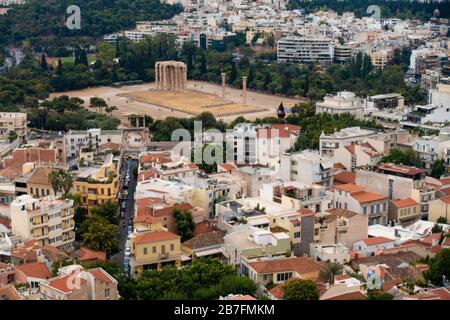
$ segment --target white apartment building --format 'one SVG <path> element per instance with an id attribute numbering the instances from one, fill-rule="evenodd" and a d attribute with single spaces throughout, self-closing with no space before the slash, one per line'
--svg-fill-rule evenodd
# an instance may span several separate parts
<path id="1" fill-rule="evenodd" d="M 339 92 L 335 95 L 326 95 L 323 101 L 316 103 L 316 114 L 322 113 L 335 114 L 342 114 L 347 113 L 352 115 L 359 119 L 364 119 L 364 100 L 356 96 L 353 92 L 343 91 L 344 92 Z"/>
<path id="2" fill-rule="evenodd" d="M 450 128 L 445 128 L 440 131 L 439 136 L 426 136 L 418 137 L 415 142 L 414 146 L 414 150 L 418 153 L 426 169 L 430 169 L 434 161 L 444 158 L 447 149 L 450 145 Z"/>
<path id="3" fill-rule="evenodd" d="M 71 248 L 75 239 L 74 226 L 75 228 L 73 205 L 73 200 L 69 199 L 63 200 L 52 197 L 37 199 L 29 195 L 18 196 L 10 205 L 11 211 L 11 224 L 13 234 L 18 235 L 27 240 L 35 240 L 42 246 L 50 245 L 62 249 Z"/>
<path id="4" fill-rule="evenodd" d="M 308 185 L 319 184 L 329 188 L 332 184 L 332 178 L 333 162 L 332 158 L 320 155 L 318 151 L 312 150 L 302 150 L 304 151 L 289 153 L 285 153 L 281 156 L 279 178 L 284 181 L 297 181 Z"/>
<path id="5" fill-rule="evenodd" d="M 448 78 L 444 80 L 446 81 L 442 81 L 436 85 L 436 89 L 431 89 L 429 92 L 429 101 L 430 103 L 435 105 L 447 107 L 447 108 L 450 107 L 450 78 Z"/>
<path id="6" fill-rule="evenodd" d="M 8 136 L 11 131 L 15 132 L 19 138 L 24 139 L 26 138 L 27 130 L 27 113 L 9 112 L 0 112 L 0 135 L 2 139 L 8 139 Z"/>
<path id="7" fill-rule="evenodd" d="M 334 56 L 334 48 L 332 40 L 325 38 L 299 37 L 298 36 L 287 36 L 279 40 L 277 44 L 277 60 L 281 63 L 291 62 L 296 63 L 319 63 L 324 65 L 328 65 L 332 63 Z"/>
<path id="8" fill-rule="evenodd" d="M 377 132 L 372 130 L 363 129 L 359 127 L 348 127 L 335 132 L 331 134 L 325 134 L 323 131 L 320 137 L 319 148 L 321 156 L 326 156 L 333 157 L 334 151 L 338 148 L 353 144 L 361 144 L 366 137 L 372 137 L 377 135 Z"/>
<path id="9" fill-rule="evenodd" d="M 90 146 L 95 151 L 103 144 L 109 143 L 120 144 L 122 143 L 122 130 L 102 130 L 98 128 L 93 128 L 85 131 L 79 130 L 71 130 L 64 136 L 64 140 L 66 153 L 66 158 L 73 158 L 77 156 L 82 148 Z"/>
<path id="10" fill-rule="evenodd" d="M 233 131 L 226 133 L 226 140 L 229 144 L 227 147 L 227 154 L 228 158 L 236 163 L 241 164 L 251 164 L 256 163 L 256 145 L 257 129 L 260 126 L 255 126 L 249 123 L 240 123 L 234 127 Z"/>
<path id="11" fill-rule="evenodd" d="M 287 124 L 273 124 L 264 128 L 258 128 L 257 132 L 256 149 L 257 163 L 274 168 L 278 165 L 280 159 L 280 155 L 293 147 L 300 133 L 300 127 L 295 125 Z"/>

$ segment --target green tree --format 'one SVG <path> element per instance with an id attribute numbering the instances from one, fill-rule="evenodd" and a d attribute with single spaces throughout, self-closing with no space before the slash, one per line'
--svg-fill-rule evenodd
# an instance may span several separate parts
<path id="1" fill-rule="evenodd" d="M 445 159 L 438 159 L 434 161 L 432 165 L 431 170 L 430 176 L 431 176 L 437 179 L 441 178 L 441 177 L 446 171 Z"/>
<path id="2" fill-rule="evenodd" d="M 106 253 L 108 257 L 117 252 L 118 248 L 118 239 L 117 241 L 118 228 L 116 225 L 112 224 L 106 219 L 100 216 L 96 215 L 92 215 L 91 217 L 85 220 L 84 224 L 88 225 L 87 226 L 86 231 L 83 235 L 83 245 L 94 250 L 107 252 Z"/>
<path id="3" fill-rule="evenodd" d="M 42 69 L 47 70 L 48 67 L 45 55 L 46 54 L 42 53 L 41 58 L 41 60 L 40 65 Z"/>
<path id="4" fill-rule="evenodd" d="M 430 259 L 429 264 L 429 270 L 424 273 L 425 279 L 431 282 L 435 285 L 440 286 L 444 285 L 443 280 L 444 275 L 448 282 L 450 278 L 450 249 L 446 248 L 437 253 L 435 257 Z"/>
<path id="5" fill-rule="evenodd" d="M 283 298 L 285 300 L 318 300 L 319 294 L 317 287 L 312 281 L 297 278 L 290 280 L 282 286 Z"/>
<path id="6" fill-rule="evenodd" d="M 182 242 L 187 240 L 193 237 L 193 231 L 195 228 L 195 224 L 193 220 L 191 212 L 187 210 L 181 211 L 177 209 L 176 208 L 173 212 L 173 216 L 175 219 L 175 225 L 177 229 L 177 233 L 181 236 L 181 240 Z"/>
<path id="7" fill-rule="evenodd" d="M 8 141 L 11 143 L 17 139 L 18 137 L 17 133 L 14 131 L 9 131 L 8 137 Z"/>
<path id="8" fill-rule="evenodd" d="M 106 219 L 109 223 L 114 224 L 118 224 L 119 220 L 118 211 L 118 205 L 115 203 L 111 201 L 107 201 L 102 204 L 92 208 L 91 213 L 98 216 Z"/>
<path id="9" fill-rule="evenodd" d="M 61 187 L 61 180 L 60 175 L 58 170 L 53 170 L 49 173 L 48 178 L 48 179 L 51 185 L 55 195 L 56 196 Z"/>
<path id="10" fill-rule="evenodd" d="M 403 151 L 397 148 L 392 148 L 387 156 L 382 157 L 381 162 L 385 162 L 405 165 L 419 167 L 423 167 L 423 164 L 421 160 L 420 161 L 420 156 L 414 150 L 410 149 L 405 150 Z"/>

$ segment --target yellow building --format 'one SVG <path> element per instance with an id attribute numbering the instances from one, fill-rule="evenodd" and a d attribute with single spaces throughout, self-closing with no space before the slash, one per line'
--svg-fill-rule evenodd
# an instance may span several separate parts
<path id="1" fill-rule="evenodd" d="M 132 275 L 136 276 L 149 269 L 158 270 L 167 265 L 174 265 L 178 267 L 181 265 L 181 251 L 180 236 L 167 231 L 148 231 L 132 236 L 131 241 L 130 271 Z"/>
<path id="2" fill-rule="evenodd" d="M 445 219 L 446 219 L 446 223 L 450 223 L 450 195 L 448 195 L 435 200 L 434 200 L 429 203 L 429 213 L 428 220 L 430 221 L 437 222 L 437 220 L 441 217 Z"/>
<path id="3" fill-rule="evenodd" d="M 81 205 L 87 207 L 89 211 L 94 207 L 109 201 L 116 202 L 117 200 L 118 184 L 118 177 L 116 171 L 115 165 L 111 163 L 111 164 L 97 168 L 88 167 L 86 168 L 80 168 L 78 176 L 74 184 L 75 192 L 81 196 Z"/>

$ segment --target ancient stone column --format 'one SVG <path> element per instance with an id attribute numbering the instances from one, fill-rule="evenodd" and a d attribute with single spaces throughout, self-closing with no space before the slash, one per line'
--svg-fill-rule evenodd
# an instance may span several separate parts
<path id="1" fill-rule="evenodd" d="M 222 81 L 222 98 L 226 99 L 225 98 L 225 93 L 226 77 L 226 73 L 222 72 L 224 73 L 221 73 Z"/>
<path id="2" fill-rule="evenodd" d="M 155 65 L 154 69 L 155 75 L 155 84 L 157 91 L 158 89 L 158 85 L 159 87 L 158 81 L 159 73 L 158 66 L 158 62 L 156 62 Z"/>
<path id="3" fill-rule="evenodd" d="M 243 104 L 246 104 L 246 93 L 247 89 L 246 86 L 247 76 L 243 76 L 242 81 L 242 90 Z"/>

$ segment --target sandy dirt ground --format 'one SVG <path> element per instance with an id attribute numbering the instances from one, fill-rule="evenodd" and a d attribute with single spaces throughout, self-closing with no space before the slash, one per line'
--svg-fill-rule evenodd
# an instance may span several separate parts
<path id="1" fill-rule="evenodd" d="M 132 94 L 156 88 L 154 83 L 146 83 L 146 84 L 126 86 L 120 88 L 108 87 L 98 87 L 50 94 L 50 98 L 63 95 L 71 97 L 79 97 L 85 101 L 85 106 L 88 107 L 90 97 L 96 97 L 103 98 L 110 105 L 119 108 L 112 114 L 124 121 L 124 114 L 130 112 L 144 113 L 155 119 L 162 119 L 168 116 L 181 117 L 190 117 L 194 115 L 171 108 L 164 107 L 160 105 L 143 102 L 130 98 Z M 265 94 L 249 91 L 247 91 L 247 105 L 256 106 L 256 110 L 249 113 L 244 113 L 241 115 L 250 120 L 268 116 L 276 116 L 276 109 L 282 101 L 285 107 L 291 107 L 302 100 L 299 100 Z M 219 85 L 209 83 L 193 81 L 188 81 L 187 89 L 203 92 L 209 94 L 217 95 L 216 99 L 220 99 L 221 89 Z M 232 106 L 236 108 L 243 108 L 242 103 L 242 90 L 235 89 L 227 87 L 226 90 L 225 100 L 230 101 L 237 105 Z M 228 114 L 223 116 L 217 116 L 225 122 L 233 121 L 239 114 L 233 113 L 232 115 Z M 226 113 L 222 110 L 222 114 Z"/>

